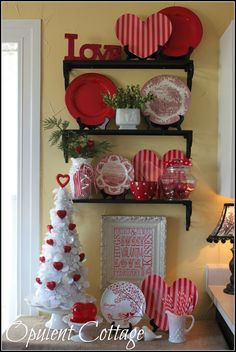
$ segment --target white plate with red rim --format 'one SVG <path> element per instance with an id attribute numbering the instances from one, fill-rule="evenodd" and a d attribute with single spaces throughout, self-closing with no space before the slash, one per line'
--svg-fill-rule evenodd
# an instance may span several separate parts
<path id="1" fill-rule="evenodd" d="M 158 181 L 163 169 L 163 165 L 162 160 L 158 158 L 157 154 L 154 151 L 146 149 L 142 149 L 144 150 L 141 150 L 134 156 L 133 161 L 134 171 L 135 177 L 135 181 L 149 181 L 154 182 Z"/>
<path id="2" fill-rule="evenodd" d="M 175 76 L 171 75 L 161 75 L 152 78 L 144 84 L 141 90 L 141 94 L 145 96 L 150 92 L 154 95 L 154 99 L 146 103 L 146 107 L 143 114 L 149 118 L 151 122 L 162 125 L 167 125 L 172 124 L 180 120 L 180 116 L 185 115 L 189 108 L 191 99 L 191 93 L 188 87 L 182 80 Z"/>
<path id="3" fill-rule="evenodd" d="M 106 157 L 99 161 L 96 167 L 95 172 L 95 180 L 97 188 L 104 191 L 107 195 L 119 195 L 123 193 L 130 188 L 130 182 L 134 180 L 134 169 L 132 163 L 126 158 L 120 155 L 113 154 Z"/>
<path id="4" fill-rule="evenodd" d="M 146 306 L 145 298 L 140 288 L 132 283 L 124 281 L 117 281 L 107 287 L 103 294 L 101 299 L 100 304 L 101 311 L 105 319 L 110 323 L 114 323 L 117 328 L 118 324 L 121 328 L 128 328 L 129 324 L 136 325 L 142 318 L 145 312 Z"/>

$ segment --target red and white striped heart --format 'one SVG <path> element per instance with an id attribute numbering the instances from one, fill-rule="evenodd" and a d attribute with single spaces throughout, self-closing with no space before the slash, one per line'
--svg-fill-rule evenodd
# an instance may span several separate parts
<path id="1" fill-rule="evenodd" d="M 172 26 L 171 22 L 168 17 L 160 13 L 154 13 L 147 18 L 146 21 L 141 21 L 139 17 L 133 14 L 125 14 L 119 17 L 116 23 L 116 34 L 117 38 L 121 41 L 122 45 L 127 45 L 130 52 L 141 58 L 145 58 L 151 55 L 157 51 L 159 46 L 163 46 L 167 42 L 171 35 L 172 31 Z"/>
<path id="2" fill-rule="evenodd" d="M 146 313 L 150 319 L 154 319 L 154 323 L 158 326 L 158 328 L 164 331 L 168 330 L 168 318 L 165 312 L 164 298 L 171 297 L 174 307 L 177 310 L 178 298 L 179 293 L 183 293 L 187 301 L 191 298 L 191 305 L 188 310 L 186 314 L 191 314 L 193 310 L 197 303 L 198 298 L 198 294 L 196 286 L 194 285 L 192 281 L 186 278 L 180 278 L 174 281 L 172 285 L 169 288 L 160 275 L 150 274 L 142 281 L 141 285 L 141 289 L 145 297 L 146 301 Z"/>

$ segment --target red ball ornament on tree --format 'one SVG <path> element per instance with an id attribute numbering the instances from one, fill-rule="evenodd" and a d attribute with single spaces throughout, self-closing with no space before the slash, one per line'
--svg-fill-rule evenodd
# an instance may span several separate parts
<path id="1" fill-rule="evenodd" d="M 81 253 L 80 255 L 79 253 L 80 261 L 81 263 L 83 261 L 85 257 L 85 253 Z"/>
<path id="2" fill-rule="evenodd" d="M 61 262 L 53 262 L 53 267 L 57 270 L 59 271 L 60 270 L 63 268 L 63 263 Z"/>
<path id="3" fill-rule="evenodd" d="M 58 209 L 57 214 L 62 220 L 66 215 L 68 213 L 64 210 L 59 210 Z"/>
<path id="4" fill-rule="evenodd" d="M 39 258 L 40 262 L 45 263 L 45 256 L 40 256 Z"/>
<path id="5" fill-rule="evenodd" d="M 69 230 L 73 231 L 75 229 L 76 225 L 77 224 L 70 223 L 68 226 Z"/>
<path id="6" fill-rule="evenodd" d="M 49 281 L 51 282 L 47 282 L 46 285 L 48 289 L 53 290 L 54 290 L 56 286 L 56 282 L 54 281 Z"/>
<path id="7" fill-rule="evenodd" d="M 67 245 L 64 246 L 64 251 L 65 253 L 69 253 L 71 250 L 71 246 Z"/>
<path id="8" fill-rule="evenodd" d="M 76 153 L 79 154 L 81 153 L 82 149 L 82 148 L 79 144 L 75 149 Z"/>
<path id="9" fill-rule="evenodd" d="M 50 233 L 53 228 L 53 226 L 51 225 L 47 225 L 48 230 Z"/>
<path id="10" fill-rule="evenodd" d="M 35 279 L 37 283 L 41 285 L 42 283 L 39 277 L 35 277 L 37 278 Z"/>
<path id="11" fill-rule="evenodd" d="M 92 139 L 88 139 L 87 142 L 87 144 L 89 148 L 93 148 L 94 144 L 94 141 Z"/>
<path id="12" fill-rule="evenodd" d="M 85 323 L 89 321 L 93 321 L 96 320 L 97 309 L 95 304 L 91 303 L 75 303 L 71 309 L 73 316 L 70 320 L 73 322 L 81 323 Z"/>
<path id="13" fill-rule="evenodd" d="M 73 278 L 75 282 L 79 280 L 80 280 L 81 276 L 82 275 L 76 274 L 73 276 Z"/>
<path id="14" fill-rule="evenodd" d="M 53 245 L 54 243 L 53 239 L 49 239 L 45 241 L 47 242 L 46 243 L 49 245 Z"/>

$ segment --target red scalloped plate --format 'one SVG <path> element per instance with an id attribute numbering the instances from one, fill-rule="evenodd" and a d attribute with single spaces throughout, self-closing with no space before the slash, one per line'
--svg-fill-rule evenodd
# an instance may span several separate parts
<path id="1" fill-rule="evenodd" d="M 176 6 L 172 7 L 168 7 L 159 11 L 161 13 L 166 16 L 171 20 L 172 26 L 172 33 L 170 38 L 165 45 L 162 52 L 165 56 L 176 57 L 187 55 L 190 47 L 195 48 L 198 46 L 202 38 L 203 32 L 203 28 L 200 20 L 196 14 L 190 10 L 184 7 Z"/>
<path id="2" fill-rule="evenodd" d="M 65 98 L 65 102 L 68 110 L 72 116 L 76 119 L 80 119 L 83 124 L 90 125 L 98 125 L 102 124 L 106 118 L 112 119 L 115 115 L 115 110 L 108 106 L 104 103 L 102 97 L 102 93 L 107 94 L 113 95 L 117 91 L 117 87 L 115 85 L 110 79 L 103 75 L 95 73 L 87 73 L 79 76 L 74 79 L 69 85 L 66 90 Z"/>

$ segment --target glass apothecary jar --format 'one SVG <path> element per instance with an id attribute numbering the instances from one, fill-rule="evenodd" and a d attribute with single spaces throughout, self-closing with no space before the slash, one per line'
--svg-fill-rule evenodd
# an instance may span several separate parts
<path id="1" fill-rule="evenodd" d="M 171 199 L 169 200 L 178 199 L 188 199 L 191 193 L 196 187 L 196 179 L 191 173 L 191 159 L 184 159 L 178 160 L 174 159 L 167 163 L 166 167 L 160 180 L 161 192 L 161 197 L 165 199 Z"/>

